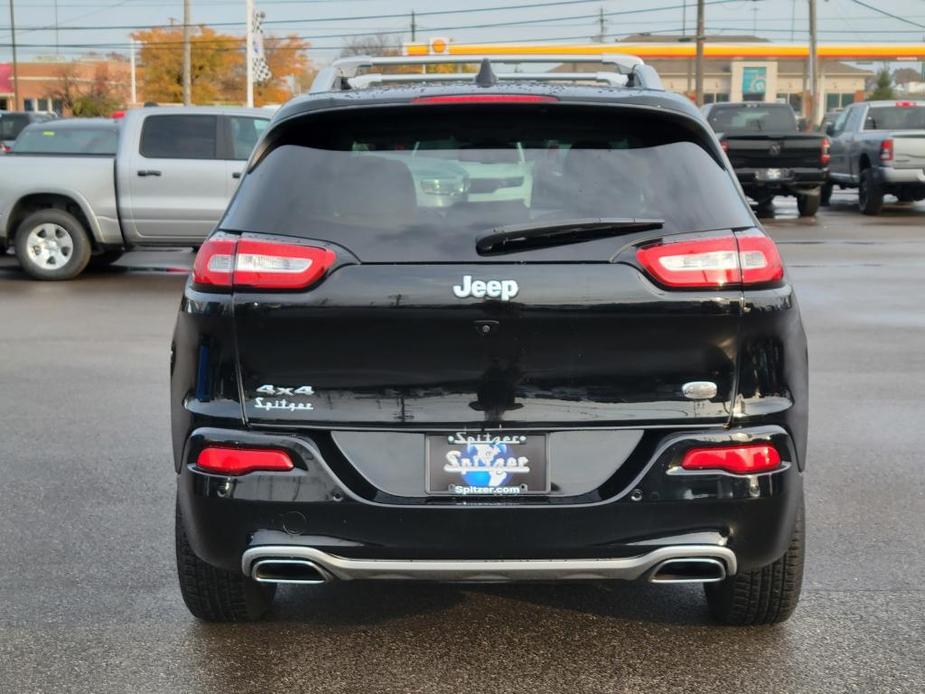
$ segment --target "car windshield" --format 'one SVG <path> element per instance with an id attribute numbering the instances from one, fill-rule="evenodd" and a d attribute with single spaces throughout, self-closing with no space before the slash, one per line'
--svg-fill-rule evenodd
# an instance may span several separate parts
<path id="1" fill-rule="evenodd" d="M 20 133 L 29 123 L 28 117 L 24 115 L 9 115 L 0 113 L 0 140 L 15 140 Z"/>
<path id="2" fill-rule="evenodd" d="M 23 154 L 58 154 L 115 155 L 117 147 L 118 131 L 115 126 L 87 126 L 58 128 L 48 124 L 38 124 L 23 131 L 13 146 L 13 152 Z"/>
<path id="3" fill-rule="evenodd" d="M 709 112 L 708 121 L 716 132 L 729 133 L 742 132 L 797 131 L 796 122 L 793 112 L 788 106 L 770 106 L 716 107 Z"/>
<path id="4" fill-rule="evenodd" d="M 865 121 L 864 130 L 914 130 L 925 129 L 925 105 L 897 106 L 872 106 L 868 111 Z"/>
<path id="5" fill-rule="evenodd" d="M 315 116 L 315 124 L 278 128 L 277 146 L 262 157 L 245 180 L 223 224 L 223 228 L 293 234 L 326 239 L 367 255 L 391 258 L 398 237 L 418 239 L 423 254 L 431 258 L 473 253 L 475 239 L 498 226 L 592 218 L 641 218 L 665 220 L 665 230 L 690 231 L 747 226 L 753 222 L 729 175 L 719 160 L 706 151 L 694 126 L 676 117 L 652 117 L 626 111 L 561 107 L 547 112 L 492 115 L 460 108 L 451 115 L 421 108 L 393 118 L 340 115 L 338 119 Z"/>

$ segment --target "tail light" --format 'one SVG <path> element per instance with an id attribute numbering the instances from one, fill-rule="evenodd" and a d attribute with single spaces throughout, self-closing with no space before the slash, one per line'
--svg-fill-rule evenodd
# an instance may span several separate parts
<path id="1" fill-rule="evenodd" d="M 4 143 L 0 143 L 0 151 L 4 152 L 5 153 L 10 153 L 13 149 L 8 145 Z"/>
<path id="2" fill-rule="evenodd" d="M 826 136 L 823 140 L 821 150 L 820 161 L 823 166 L 827 166 L 830 162 L 831 158 L 830 153 L 830 148 L 831 144 L 829 139 Z"/>
<path id="3" fill-rule="evenodd" d="M 720 140 L 720 145 L 723 151 L 728 153 L 729 149 L 729 144 L 727 140 Z"/>
<path id="4" fill-rule="evenodd" d="M 289 456 L 285 451 L 269 449 L 240 449 L 228 447 L 207 447 L 202 450 L 197 457 L 196 466 L 206 471 L 226 475 L 241 475 L 256 471 L 287 471 L 292 470 L 294 466 Z"/>
<path id="5" fill-rule="evenodd" d="M 696 448 L 688 450 L 685 454 L 680 467 L 686 470 L 718 470 L 736 474 L 753 474 L 770 471 L 779 467 L 781 463 L 780 454 L 774 446 L 767 444 L 751 444 L 751 445 Z"/>
<path id="6" fill-rule="evenodd" d="M 775 244 L 768 236 L 756 229 L 721 236 L 690 240 L 662 242 L 637 249 L 637 257 L 640 263 L 655 280 L 664 285 L 676 288 L 719 288 L 737 284 L 755 285 L 781 280 L 783 273 L 783 265 Z"/>
<path id="7" fill-rule="evenodd" d="M 881 143 L 880 150 L 880 158 L 882 162 L 891 162 L 894 158 L 894 140 L 891 138 L 887 138 Z"/>
<path id="8" fill-rule="evenodd" d="M 244 287 L 260 289 L 303 289 L 319 281 L 333 264 L 336 258 L 335 253 L 324 248 L 292 243 L 237 238 L 219 234 L 204 242 L 194 262 L 193 279 L 196 284 L 217 287 Z"/>

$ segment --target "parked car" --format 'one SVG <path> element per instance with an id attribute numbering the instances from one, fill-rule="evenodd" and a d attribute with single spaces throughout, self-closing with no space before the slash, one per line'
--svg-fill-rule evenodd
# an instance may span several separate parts
<path id="1" fill-rule="evenodd" d="M 914 100 L 858 102 L 846 108 L 827 132 L 831 140 L 830 182 L 823 190 L 823 200 L 828 202 L 834 183 L 841 188 L 857 188 L 859 208 L 864 214 L 876 215 L 881 212 L 886 194 L 895 195 L 900 202 L 910 202 L 925 199 L 925 100 Z"/>
<path id="2" fill-rule="evenodd" d="M 171 419 L 177 481 L 176 550 L 180 588 L 191 613 L 205 620 L 248 620 L 266 613 L 278 583 L 408 579 L 450 581 L 638 579 L 662 583 L 703 583 L 712 613 L 724 624 L 776 623 L 789 617 L 799 598 L 803 558 L 803 493 L 807 420 L 807 354 L 799 310 L 775 244 L 758 226 L 712 131 L 689 100 L 662 90 L 653 70 L 636 59 L 621 57 L 630 88 L 535 82 L 512 75 L 498 83 L 486 58 L 479 73 L 431 83 L 427 74 L 410 73 L 388 88 L 361 88 L 350 82 L 360 64 L 375 69 L 376 58 L 342 59 L 318 75 L 311 94 L 284 105 L 257 147 L 227 214 L 200 249 L 181 303 L 171 349 Z M 545 180 L 527 199 L 462 199 L 441 207 L 420 201 L 408 161 L 390 154 L 412 150 L 459 162 L 546 160 Z"/>
<path id="3" fill-rule="evenodd" d="M 126 249 L 165 246 L 196 246 L 204 240 L 222 214 L 237 184 L 250 151 L 269 121 L 269 114 L 259 109 L 161 107 L 132 110 L 117 121 L 79 120 L 57 121 L 47 127 L 31 126 L 27 136 L 0 164 L 0 248 L 12 245 L 24 270 L 36 279 L 59 280 L 75 278 L 90 264 L 113 263 Z"/>
<path id="4" fill-rule="evenodd" d="M 0 111 L 0 155 L 8 153 L 19 134 L 25 127 L 32 123 L 42 122 L 58 118 L 55 114 L 47 112 L 30 112 Z"/>
<path id="5" fill-rule="evenodd" d="M 755 102 L 727 102 L 705 105 L 703 109 L 705 117 L 716 132 L 746 194 L 756 202 L 759 216 L 773 216 L 773 198 L 778 195 L 796 196 L 800 216 L 807 217 L 816 215 L 820 202 L 820 189 L 827 179 L 829 154 L 827 138 L 822 134 L 800 132 L 796 115 L 788 104 Z"/>

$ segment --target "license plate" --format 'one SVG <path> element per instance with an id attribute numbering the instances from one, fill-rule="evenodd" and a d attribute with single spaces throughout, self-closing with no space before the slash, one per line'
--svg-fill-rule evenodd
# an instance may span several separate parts
<path id="1" fill-rule="evenodd" d="M 760 170 L 756 173 L 759 180 L 774 181 L 789 177 L 789 171 L 785 169 L 775 168 L 771 168 L 764 170 Z"/>
<path id="2" fill-rule="evenodd" d="M 549 493 L 547 443 L 545 434 L 507 434 L 454 432 L 442 435 L 427 436 L 426 469 L 426 489 L 429 494 L 473 496 L 511 496 Z"/>

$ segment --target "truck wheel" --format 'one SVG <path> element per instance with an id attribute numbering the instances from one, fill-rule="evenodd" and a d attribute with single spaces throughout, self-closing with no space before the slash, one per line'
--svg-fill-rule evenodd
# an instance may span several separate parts
<path id="1" fill-rule="evenodd" d="M 773 202 L 774 198 L 771 197 L 758 200 L 755 212 L 756 216 L 760 219 L 770 218 L 773 219 L 775 214 Z"/>
<path id="2" fill-rule="evenodd" d="M 17 229 L 15 240 L 16 255 L 23 270 L 35 279 L 48 280 L 69 280 L 79 275 L 88 264 L 91 253 L 90 242 L 86 231 L 83 226 L 74 216 L 63 210 L 51 208 L 46 208 L 33 213 L 21 222 Z"/>
<path id="3" fill-rule="evenodd" d="M 831 197 L 833 190 L 833 183 L 824 183 L 820 190 L 820 204 L 823 206 L 829 206 Z"/>
<path id="4" fill-rule="evenodd" d="M 259 583 L 246 577 L 240 572 L 234 572 L 215 567 L 201 560 L 193 551 L 186 536 L 179 504 L 177 504 L 175 526 L 176 557 L 180 588 L 183 599 L 190 612 L 196 617 L 204 621 L 227 622 L 255 621 L 264 615 L 271 605 L 276 591 L 276 585 Z"/>
<path id="5" fill-rule="evenodd" d="M 724 624 L 741 626 L 779 623 L 788 619 L 796 607 L 800 597 L 803 573 L 805 540 L 804 508 L 801 504 L 787 551 L 781 558 L 769 565 L 747 572 L 741 572 L 720 582 L 704 584 L 707 602 L 714 619 Z"/>
<path id="6" fill-rule="evenodd" d="M 796 195 L 799 214 L 800 217 L 812 217 L 816 215 L 821 202 L 821 195 L 818 194 L 814 195 L 801 195 Z"/>
<path id="7" fill-rule="evenodd" d="M 862 213 L 868 215 L 879 215 L 882 210 L 884 199 L 884 194 L 873 169 L 869 168 L 861 171 L 858 194 L 859 206 Z"/>

